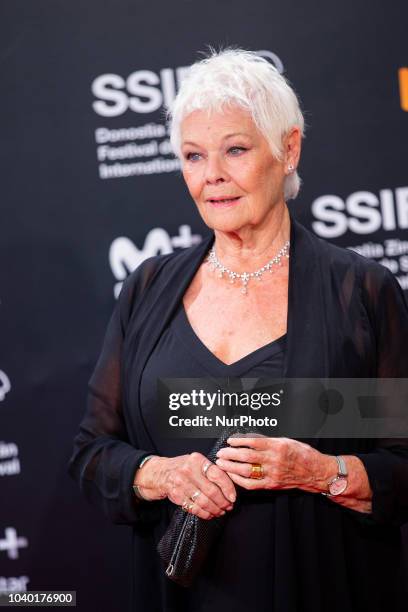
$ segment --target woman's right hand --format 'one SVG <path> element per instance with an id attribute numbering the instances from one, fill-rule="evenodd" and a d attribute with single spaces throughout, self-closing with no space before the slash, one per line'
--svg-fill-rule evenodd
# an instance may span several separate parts
<path id="1" fill-rule="evenodd" d="M 225 514 L 226 510 L 231 510 L 236 497 L 235 485 L 226 472 L 212 462 L 204 475 L 203 468 L 209 460 L 202 453 L 194 452 L 193 453 L 172 458 L 154 456 L 136 471 L 134 483 L 140 487 L 142 495 L 149 500 L 154 500 L 167 498 L 175 504 L 181 506 L 186 502 L 193 505 L 188 511 L 204 519 L 210 519 Z M 199 495 L 195 495 L 193 501 L 191 496 L 199 490 Z"/>

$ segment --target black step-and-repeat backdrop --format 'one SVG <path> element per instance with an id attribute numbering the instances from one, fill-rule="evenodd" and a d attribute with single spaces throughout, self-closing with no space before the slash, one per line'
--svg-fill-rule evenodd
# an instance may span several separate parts
<path id="1" fill-rule="evenodd" d="M 146 257 L 188 247 L 198 242 L 206 230 L 190 200 L 171 152 L 163 113 L 164 105 L 171 101 L 188 66 L 206 46 L 235 45 L 258 51 L 289 77 L 300 96 L 308 127 L 300 170 L 304 183 L 300 197 L 290 205 L 300 220 L 321 237 L 356 250 L 390 268 L 404 289 L 408 290 L 408 11 L 406 1 L 280 2 L 265 0 L 151 2 L 123 0 L 73 2 L 69 0 L 3 1 L 0 20 L 0 169 L 1 173 L 0 384 L 0 591 L 55 589 L 77 590 L 80 610 L 110 612 L 128 609 L 130 528 L 110 525 L 97 510 L 88 506 L 66 472 L 73 438 L 85 406 L 86 385 L 99 351 L 104 330 L 124 278 Z"/>

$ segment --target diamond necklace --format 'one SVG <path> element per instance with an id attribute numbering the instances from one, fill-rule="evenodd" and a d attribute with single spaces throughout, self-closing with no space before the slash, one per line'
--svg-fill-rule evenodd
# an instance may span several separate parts
<path id="1" fill-rule="evenodd" d="M 215 246 L 213 245 L 209 252 L 206 262 L 209 264 L 211 272 L 217 270 L 217 276 L 221 279 L 225 273 L 228 277 L 230 283 L 234 283 L 235 279 L 239 279 L 242 281 L 241 294 L 247 294 L 248 290 L 247 286 L 250 279 L 254 278 L 259 281 L 261 280 L 264 273 L 268 271 L 272 273 L 274 265 L 281 266 L 281 259 L 284 257 L 289 258 L 289 249 L 290 243 L 288 240 L 276 255 L 266 264 L 254 272 L 237 273 L 224 266 L 217 258 L 215 252 Z"/>

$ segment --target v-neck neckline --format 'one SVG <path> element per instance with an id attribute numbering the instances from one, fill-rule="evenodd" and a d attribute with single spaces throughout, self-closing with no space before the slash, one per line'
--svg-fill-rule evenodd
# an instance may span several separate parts
<path id="1" fill-rule="evenodd" d="M 286 344 L 286 333 L 280 337 L 253 351 L 231 364 L 227 364 L 218 358 L 203 342 L 195 332 L 189 320 L 182 299 L 174 319 L 174 329 L 179 339 L 184 345 L 203 366 L 208 370 L 210 365 L 212 371 L 216 371 L 221 376 L 240 376 L 266 359 L 274 356 L 284 351 Z"/>

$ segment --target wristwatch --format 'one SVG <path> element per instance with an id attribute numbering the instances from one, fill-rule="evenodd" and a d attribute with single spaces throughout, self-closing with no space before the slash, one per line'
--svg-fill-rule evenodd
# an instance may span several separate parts
<path id="1" fill-rule="evenodd" d="M 142 500 L 146 500 L 146 499 L 142 494 L 140 490 L 138 485 L 134 484 L 133 485 L 133 490 L 137 498 L 141 499 Z M 156 455 L 146 455 L 139 464 L 138 469 L 139 469 L 151 458 L 155 456 Z"/>
<path id="2" fill-rule="evenodd" d="M 334 477 L 328 482 L 328 492 L 322 492 L 322 494 L 329 497 L 334 496 L 340 495 L 346 490 L 348 483 L 348 474 L 346 465 L 343 457 L 339 456 L 335 456 L 338 464 L 338 474 Z"/>

